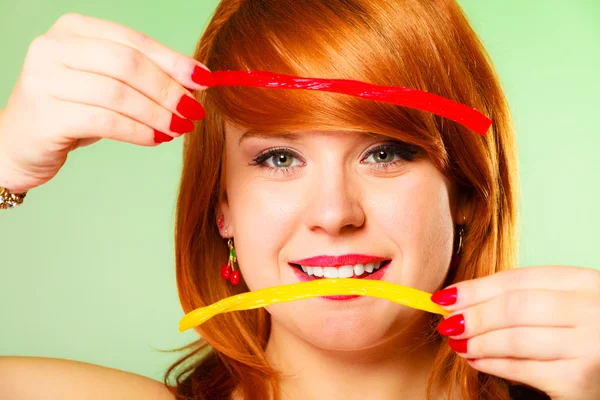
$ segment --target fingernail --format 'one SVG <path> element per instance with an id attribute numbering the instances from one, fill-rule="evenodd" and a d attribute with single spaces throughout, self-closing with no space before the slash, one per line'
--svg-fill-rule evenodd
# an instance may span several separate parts
<path id="1" fill-rule="evenodd" d="M 205 116 L 205 111 L 201 104 L 191 97 L 187 95 L 183 95 L 181 99 L 178 104 L 176 109 L 180 114 L 189 119 L 196 120 L 202 120 Z"/>
<path id="2" fill-rule="evenodd" d="M 216 80 L 211 72 L 197 65 L 194 69 L 192 76 L 192 80 L 196 83 L 208 87 L 216 85 Z"/>
<path id="3" fill-rule="evenodd" d="M 454 340 L 456 339 L 449 338 L 448 341 L 449 346 L 458 353 L 467 353 L 467 343 L 468 339 Z"/>
<path id="4" fill-rule="evenodd" d="M 455 304 L 457 300 L 457 290 L 456 286 L 451 288 L 445 289 L 434 293 L 431 297 L 431 301 L 439 305 L 444 306 Z"/>
<path id="5" fill-rule="evenodd" d="M 170 126 L 170 130 L 173 132 L 178 133 L 185 133 L 192 132 L 194 129 L 194 124 L 189 120 L 181 118 L 174 114 L 173 113 Z"/>
<path id="6" fill-rule="evenodd" d="M 440 323 L 437 329 L 441 335 L 451 336 L 455 336 L 464 333 L 465 329 L 464 321 L 464 317 L 461 313 L 453 316 L 446 319 Z"/>
<path id="7" fill-rule="evenodd" d="M 155 130 L 154 131 L 154 139 L 155 143 L 160 144 L 160 143 L 169 142 L 174 139 L 173 138 L 173 137 L 166 134 L 162 132 Z"/>

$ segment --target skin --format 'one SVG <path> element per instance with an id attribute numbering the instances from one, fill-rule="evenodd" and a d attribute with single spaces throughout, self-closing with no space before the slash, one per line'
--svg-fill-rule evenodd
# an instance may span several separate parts
<path id="1" fill-rule="evenodd" d="M 221 230 L 223 235 L 234 237 L 237 256 L 242 275 L 251 290 L 300 282 L 288 261 L 325 254 L 334 255 L 357 253 L 381 256 L 392 260 L 383 280 L 431 292 L 440 287 L 447 273 L 451 257 L 454 227 L 461 217 L 453 218 L 449 183 L 422 151 L 414 160 L 405 160 L 400 155 L 389 153 L 383 159 L 368 152 L 393 139 L 379 135 L 338 131 L 306 131 L 274 137 L 250 136 L 239 143 L 245 129 L 226 124 L 226 182 L 227 200 L 220 205 L 226 222 Z M 272 317 L 272 331 L 267 350 L 270 360 L 293 378 L 282 380 L 290 399 L 311 398 L 319 394 L 327 398 L 362 398 L 369 394 L 378 398 L 392 398 L 410 393 L 416 398 L 423 399 L 427 376 L 437 344 L 421 345 L 411 351 L 405 350 L 425 335 L 428 329 L 425 313 L 386 300 L 363 297 L 348 301 L 335 301 L 319 298 L 270 306 L 268 310 Z M 259 154 L 274 148 L 292 149 L 298 156 L 289 156 L 284 164 L 277 164 L 277 155 L 266 160 L 262 166 L 249 165 Z M 366 376 L 372 384 L 364 386 Z"/>
<path id="2" fill-rule="evenodd" d="M 279 143 L 295 147 L 305 158 L 306 166 L 295 175 L 275 176 L 241 161 L 251 155 L 250 142 L 234 152 L 236 131 L 227 128 L 229 160 L 227 178 L 228 201 L 220 207 L 227 216 L 228 235 L 234 236 L 244 279 L 252 289 L 294 281 L 286 260 L 324 253 L 379 252 L 395 261 L 384 279 L 430 291 L 440 284 L 450 261 L 452 224 L 462 222 L 461 212 L 451 212 L 447 181 L 424 159 L 403 164 L 396 169 L 375 173 L 358 162 L 361 153 L 382 139 L 343 132 L 303 132 L 298 143 Z M 184 117 L 177 107 L 183 96 L 207 88 L 193 79 L 195 68 L 206 68 L 198 62 L 122 25 L 75 14 L 67 14 L 31 43 L 23 67 L 5 108 L 0 111 L 0 185 L 15 193 L 31 190 L 53 178 L 63 165 L 69 152 L 104 138 L 142 146 L 156 146 L 155 129 L 175 138 L 182 134 L 170 130 L 173 115 Z M 446 307 L 454 315 L 464 315 L 464 332 L 451 338 L 467 341 L 467 352 L 458 355 L 472 360 L 468 364 L 482 372 L 525 383 L 548 393 L 553 400 L 594 400 L 600 397 L 600 272 L 590 268 L 551 266 L 515 269 L 456 284 L 457 302 Z M 412 338 L 423 332 L 423 321 L 417 312 L 374 299 L 365 299 L 344 305 L 312 300 L 269 308 L 275 325 L 266 351 L 272 363 L 286 374 L 282 383 L 284 395 L 308 399 L 359 397 L 421 399 L 436 344 L 416 346 Z M 23 357 L 0 357 L 0 398 L 7 400 L 85 398 L 172 399 L 163 384 L 128 373 L 72 361 Z M 267 143 L 254 143 L 255 148 L 274 145 L 273 137 Z"/>

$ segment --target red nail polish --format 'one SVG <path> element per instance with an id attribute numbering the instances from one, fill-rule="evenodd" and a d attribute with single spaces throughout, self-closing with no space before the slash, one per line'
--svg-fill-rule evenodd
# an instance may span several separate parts
<path id="1" fill-rule="evenodd" d="M 216 80 L 211 72 L 197 65 L 194 69 L 192 76 L 192 80 L 196 83 L 208 87 L 214 86 L 216 84 Z"/>
<path id="2" fill-rule="evenodd" d="M 173 138 L 173 137 L 159 131 L 155 130 L 154 131 L 154 139 L 155 143 L 160 144 L 160 143 L 169 142 L 174 139 Z"/>
<path id="3" fill-rule="evenodd" d="M 174 114 L 173 113 L 170 126 L 170 130 L 173 132 L 178 133 L 185 133 L 192 132 L 194 129 L 194 124 L 190 121 L 186 119 L 181 118 Z"/>
<path id="4" fill-rule="evenodd" d="M 183 95 L 176 108 L 179 113 L 185 117 L 189 119 L 196 120 L 202 120 L 205 116 L 205 111 L 201 104 L 194 99 L 187 95 Z"/>
<path id="5" fill-rule="evenodd" d="M 440 334 L 448 336 L 455 336 L 464 333 L 465 329 L 464 321 L 464 317 L 462 314 L 458 314 L 446 319 L 440 323 L 437 329 Z"/>
<path id="6" fill-rule="evenodd" d="M 468 339 L 454 340 L 456 339 L 449 338 L 448 341 L 449 346 L 454 350 L 459 353 L 467 353 L 467 343 Z"/>
<path id="7" fill-rule="evenodd" d="M 445 306 L 455 304 L 457 300 L 457 288 L 455 287 L 442 290 L 435 293 L 431 296 L 431 300 L 435 303 L 439 305 Z"/>

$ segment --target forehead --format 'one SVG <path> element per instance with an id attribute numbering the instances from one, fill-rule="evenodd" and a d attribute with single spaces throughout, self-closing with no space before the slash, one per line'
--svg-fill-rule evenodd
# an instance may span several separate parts
<path id="1" fill-rule="evenodd" d="M 237 141 L 240 145 L 245 141 L 252 138 L 271 139 L 285 139 L 289 141 L 298 141 L 304 136 L 308 135 L 334 137 L 343 137 L 361 135 L 359 136 L 379 137 L 384 138 L 388 136 L 369 132 L 346 130 L 300 130 L 292 131 L 282 130 L 278 131 L 254 129 L 250 129 L 234 125 L 228 122 L 225 122 L 225 129 L 227 134 L 235 140 L 237 137 Z"/>

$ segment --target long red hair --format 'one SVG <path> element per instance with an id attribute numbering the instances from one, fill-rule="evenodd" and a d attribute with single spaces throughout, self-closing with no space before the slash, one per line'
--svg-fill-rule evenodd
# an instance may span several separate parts
<path id="1" fill-rule="evenodd" d="M 211 88 L 196 95 L 207 111 L 205 119 L 185 138 L 182 174 L 177 209 L 176 234 L 176 272 L 181 303 L 185 313 L 249 289 L 243 283 L 234 288 L 220 278 L 219 268 L 226 261 L 228 250 L 216 227 L 216 206 L 223 195 L 224 121 L 264 131 L 315 129 L 336 129 L 374 132 L 398 138 L 421 147 L 456 188 L 455 194 L 469 203 L 469 219 L 459 267 L 451 268 L 445 284 L 481 277 L 512 267 L 515 261 L 516 191 L 516 161 L 514 132 L 506 100 L 489 57 L 460 7 L 454 0 L 425 1 L 421 0 L 222 0 L 197 47 L 194 57 L 212 70 L 264 70 L 307 77 L 353 79 L 377 84 L 400 86 L 424 90 L 472 106 L 493 120 L 493 125 L 486 136 L 480 136 L 458 124 L 427 112 L 330 93 L 231 87 Z M 238 388 L 246 399 L 263 399 L 278 395 L 278 374 L 269 364 L 264 351 L 270 333 L 270 315 L 263 309 L 219 315 L 197 329 L 201 339 L 185 347 L 188 353 L 168 370 L 165 380 L 179 399 L 228 399 Z M 506 381 L 473 370 L 442 341 L 429 381 L 428 396 L 436 385 L 446 385 L 450 399 L 453 387 L 459 386 L 463 399 L 508 399 Z M 440 317 L 432 317 L 430 337 L 439 339 L 435 327 Z"/>

